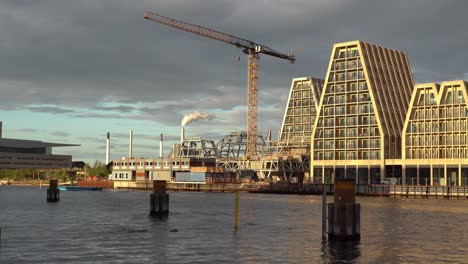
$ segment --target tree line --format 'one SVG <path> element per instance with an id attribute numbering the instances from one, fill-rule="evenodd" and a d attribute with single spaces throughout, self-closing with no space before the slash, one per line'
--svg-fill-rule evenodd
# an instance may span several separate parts
<path id="1" fill-rule="evenodd" d="M 8 180 L 19 181 L 25 180 L 46 179 L 44 178 L 53 179 L 57 179 L 63 181 L 69 180 L 69 174 L 64 170 L 57 170 L 45 171 L 40 169 L 24 168 L 18 169 L 0 169 L 0 179 L 4 180 Z M 103 162 L 97 160 L 92 164 L 86 163 L 83 170 L 84 170 L 86 176 L 91 176 L 106 177 L 112 172 L 106 166 Z"/>

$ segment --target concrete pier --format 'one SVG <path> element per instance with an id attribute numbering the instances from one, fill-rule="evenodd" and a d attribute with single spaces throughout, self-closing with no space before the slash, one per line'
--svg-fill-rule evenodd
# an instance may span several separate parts
<path id="1" fill-rule="evenodd" d="M 49 180 L 49 187 L 47 190 L 47 202 L 58 202 L 60 199 L 60 191 L 58 188 L 58 180 Z"/>
<path id="2" fill-rule="evenodd" d="M 169 196 L 166 192 L 166 181 L 159 180 L 155 180 L 154 182 L 153 180 L 153 192 L 150 196 L 150 216 L 167 216 L 169 212 Z"/>
<path id="3" fill-rule="evenodd" d="M 328 235 L 329 239 L 350 240 L 360 240 L 360 204 L 355 204 L 355 198 L 356 194 L 355 189 L 355 181 L 352 179 L 343 179 L 339 180 L 337 179 L 335 183 L 334 203 L 328 203 Z"/>

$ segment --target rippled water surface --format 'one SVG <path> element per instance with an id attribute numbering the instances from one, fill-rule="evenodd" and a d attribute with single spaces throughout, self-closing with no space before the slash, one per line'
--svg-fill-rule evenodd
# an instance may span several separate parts
<path id="1" fill-rule="evenodd" d="M 234 197 L 233 193 L 170 193 L 170 214 L 166 220 L 148 218 L 149 192 L 61 192 L 61 201 L 57 203 L 46 203 L 46 188 L 1 186 L 0 191 L 0 218 L 1 236 L 0 263 L 318 263 L 468 263 L 468 200 L 437 200 L 382 198 L 358 198 L 361 208 L 361 241 L 357 243 L 330 243 L 321 241 L 321 196 L 241 194 L 239 223 L 240 227 L 237 232 L 233 232 L 233 219 Z"/>

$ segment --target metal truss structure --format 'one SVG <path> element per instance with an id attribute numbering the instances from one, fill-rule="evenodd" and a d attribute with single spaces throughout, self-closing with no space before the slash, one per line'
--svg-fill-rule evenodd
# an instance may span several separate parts
<path id="1" fill-rule="evenodd" d="M 219 155 L 215 144 L 213 140 L 206 140 L 200 137 L 194 137 L 192 138 L 185 138 L 179 146 L 175 148 L 174 153 L 177 153 L 177 158 L 215 158 Z"/>
<path id="2" fill-rule="evenodd" d="M 247 147 L 248 143 L 247 136 L 247 131 L 242 131 L 240 132 L 232 132 L 226 136 L 222 139 L 216 144 L 218 152 L 218 158 L 241 158 L 247 156 Z M 261 157 L 262 151 L 266 145 L 265 141 L 262 135 L 257 135 L 257 146 L 256 148 L 257 152 L 256 157 Z"/>
<path id="3" fill-rule="evenodd" d="M 223 168 L 227 171 L 233 171 L 252 170 L 256 172 L 259 178 L 269 181 L 272 181 L 276 177 L 281 180 L 292 182 L 296 180 L 301 180 L 304 176 L 304 172 L 306 173 L 309 171 L 310 167 L 309 155 L 301 155 L 294 157 L 285 157 L 277 155 L 266 155 L 257 160 L 250 160 L 231 158 L 225 158 L 217 159 L 217 167 Z"/>

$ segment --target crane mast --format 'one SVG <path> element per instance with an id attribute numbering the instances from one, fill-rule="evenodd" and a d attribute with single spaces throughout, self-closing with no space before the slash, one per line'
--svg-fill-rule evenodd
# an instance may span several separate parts
<path id="1" fill-rule="evenodd" d="M 247 103 L 248 107 L 247 112 L 247 156 L 254 159 L 257 155 L 258 119 L 258 89 L 257 85 L 258 73 L 258 61 L 260 53 L 287 60 L 294 64 L 295 58 L 294 54 L 288 54 L 282 53 L 263 45 L 258 44 L 252 41 L 237 37 L 218 31 L 204 27 L 177 20 L 162 16 L 158 14 L 146 11 L 144 17 L 146 19 L 175 28 L 213 39 L 230 44 L 242 49 L 248 56 L 248 96 Z"/>

